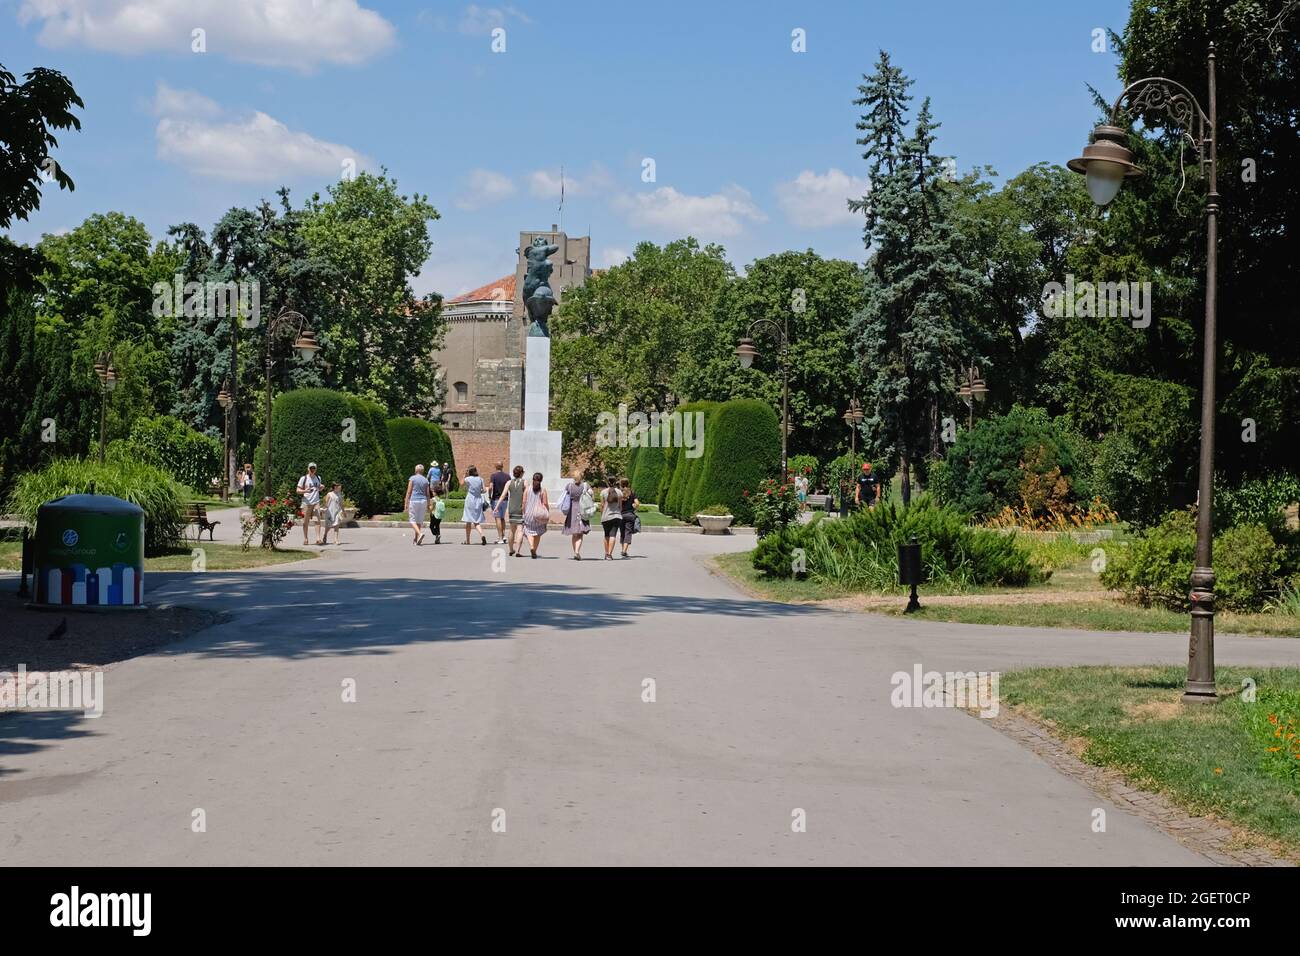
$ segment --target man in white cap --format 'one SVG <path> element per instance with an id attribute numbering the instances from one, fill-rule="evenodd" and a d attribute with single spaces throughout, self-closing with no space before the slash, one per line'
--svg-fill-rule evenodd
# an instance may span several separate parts
<path id="1" fill-rule="evenodd" d="M 322 481 L 317 472 L 317 465 L 314 461 L 308 464 L 308 473 L 299 479 L 296 490 L 300 497 L 301 509 L 303 517 L 303 523 L 304 545 L 309 544 L 308 531 L 312 518 L 316 516 L 317 526 L 317 544 L 323 543 L 320 540 L 321 525 L 318 513 Z"/>

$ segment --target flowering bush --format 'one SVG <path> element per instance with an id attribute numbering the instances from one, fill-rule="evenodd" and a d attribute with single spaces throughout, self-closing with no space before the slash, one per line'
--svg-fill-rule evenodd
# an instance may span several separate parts
<path id="1" fill-rule="evenodd" d="M 773 479 L 765 479 L 753 493 L 746 489 L 744 495 L 751 505 L 755 530 L 760 538 L 770 533 L 783 531 L 798 515 L 798 502 L 792 483 L 783 483 Z"/>
<path id="2" fill-rule="evenodd" d="M 253 537 L 261 533 L 261 547 L 272 549 L 284 538 L 292 527 L 298 512 L 297 504 L 291 499 L 265 498 L 252 507 L 251 512 L 241 518 L 243 550 L 248 550 Z"/>

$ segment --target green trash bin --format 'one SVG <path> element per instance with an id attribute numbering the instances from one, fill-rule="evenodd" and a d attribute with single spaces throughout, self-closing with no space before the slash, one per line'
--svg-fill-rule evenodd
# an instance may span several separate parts
<path id="1" fill-rule="evenodd" d="M 33 554 L 36 605 L 108 608 L 143 608 L 144 512 L 138 505 L 111 495 L 75 494 L 49 500 L 38 508 Z"/>

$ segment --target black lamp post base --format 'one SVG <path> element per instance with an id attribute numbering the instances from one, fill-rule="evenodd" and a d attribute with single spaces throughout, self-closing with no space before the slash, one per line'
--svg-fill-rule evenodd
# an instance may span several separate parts
<path id="1" fill-rule="evenodd" d="M 918 599 L 917 588 L 915 584 L 911 585 L 909 601 L 905 609 L 904 613 L 912 613 L 921 610 L 921 606 Z"/>

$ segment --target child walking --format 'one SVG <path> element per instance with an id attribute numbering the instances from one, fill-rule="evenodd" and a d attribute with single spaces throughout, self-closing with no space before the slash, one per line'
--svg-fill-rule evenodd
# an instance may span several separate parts
<path id="1" fill-rule="evenodd" d="M 444 498 L 444 488 L 440 481 L 434 484 L 431 489 L 432 498 L 429 522 L 430 530 L 434 537 L 434 544 L 440 544 L 440 528 L 442 519 L 445 513 L 446 504 Z"/>
<path id="2" fill-rule="evenodd" d="M 322 539 L 322 544 L 328 544 L 329 531 L 333 530 L 335 534 L 335 545 L 341 545 L 341 515 L 344 507 L 341 489 L 341 483 L 335 481 L 326 499 L 326 519 Z"/>

